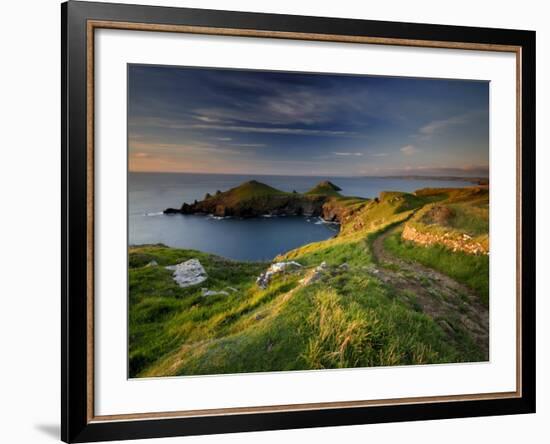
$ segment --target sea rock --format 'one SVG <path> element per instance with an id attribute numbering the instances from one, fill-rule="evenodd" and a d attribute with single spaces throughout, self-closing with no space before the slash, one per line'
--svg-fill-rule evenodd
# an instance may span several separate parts
<path id="1" fill-rule="evenodd" d="M 166 269 L 173 271 L 173 278 L 180 287 L 184 288 L 204 282 L 207 278 L 207 273 L 198 259 L 191 259 L 173 266 L 167 266 Z"/>
<path id="2" fill-rule="evenodd" d="M 298 262 L 292 261 L 288 261 L 286 262 L 279 262 L 271 264 L 271 266 L 257 278 L 256 282 L 259 287 L 265 289 L 269 284 L 273 276 L 287 271 L 287 270 L 292 269 L 301 268 L 302 266 Z"/>

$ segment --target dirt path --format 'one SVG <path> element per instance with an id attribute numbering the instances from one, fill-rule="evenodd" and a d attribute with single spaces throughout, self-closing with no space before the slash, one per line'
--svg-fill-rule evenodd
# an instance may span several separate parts
<path id="1" fill-rule="evenodd" d="M 451 339 L 465 332 L 470 335 L 488 360 L 489 352 L 489 316 L 488 309 L 479 301 L 479 297 L 472 292 L 469 288 L 457 282 L 446 275 L 417 263 L 403 260 L 394 256 L 384 248 L 384 240 L 402 226 L 398 226 L 380 235 L 373 243 L 373 252 L 380 266 L 376 271 L 376 275 L 385 283 L 395 288 L 401 294 L 409 295 L 412 304 L 421 308 L 423 312 L 433 318 L 441 326 Z"/>

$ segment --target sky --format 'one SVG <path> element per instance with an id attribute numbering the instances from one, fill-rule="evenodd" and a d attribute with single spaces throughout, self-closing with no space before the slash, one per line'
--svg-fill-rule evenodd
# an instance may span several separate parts
<path id="1" fill-rule="evenodd" d="M 355 176 L 420 175 L 487 176 L 489 160 L 489 82 L 479 81 L 282 72 L 140 65 L 128 65 L 128 143 L 130 171 L 253 174 Z"/>

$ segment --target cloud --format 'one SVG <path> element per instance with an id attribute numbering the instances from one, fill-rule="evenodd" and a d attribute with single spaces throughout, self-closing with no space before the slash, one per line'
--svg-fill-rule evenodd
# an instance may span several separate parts
<path id="1" fill-rule="evenodd" d="M 212 130 L 221 131 L 262 133 L 273 134 L 307 135 L 320 135 L 345 136 L 355 134 L 347 131 L 333 130 L 310 129 L 302 128 L 282 128 L 260 127 L 229 125 L 203 125 L 199 124 L 197 125 L 175 125 L 170 128 L 177 129 L 191 129 Z"/>
<path id="2" fill-rule="evenodd" d="M 266 144 L 258 143 L 236 143 L 230 145 L 233 146 L 248 148 L 264 147 L 268 146 Z"/>
<path id="3" fill-rule="evenodd" d="M 203 122 L 212 123 L 216 123 L 221 122 L 221 120 L 217 118 L 207 117 L 209 116 L 198 115 L 200 116 L 195 116 L 194 118 Z"/>
<path id="4" fill-rule="evenodd" d="M 131 141 L 129 145 L 130 150 L 140 150 L 139 152 L 131 153 L 131 156 L 135 158 L 149 158 L 162 156 L 177 157 L 207 153 L 224 154 L 245 154 L 247 150 L 243 151 L 236 149 L 198 141 L 190 141 L 183 143 L 169 143 L 153 141 L 135 142 Z"/>
<path id="5" fill-rule="evenodd" d="M 230 137 L 215 137 L 214 139 L 221 141 L 230 141 L 233 139 Z"/>
<path id="6" fill-rule="evenodd" d="M 486 110 L 474 110 L 466 113 L 451 117 L 446 119 L 434 120 L 423 126 L 418 130 L 418 135 L 426 138 L 442 132 L 448 128 L 454 126 L 467 124 L 476 118 L 480 118 L 487 113 Z"/>
<path id="7" fill-rule="evenodd" d="M 381 152 L 379 153 L 372 153 L 371 156 L 376 157 L 385 157 L 389 155 L 389 153 Z"/>
<path id="8" fill-rule="evenodd" d="M 321 129 L 299 128 L 277 127 L 268 127 L 246 126 L 226 124 L 196 124 L 182 123 L 168 119 L 146 118 L 136 119 L 130 123 L 131 126 L 141 128 L 145 126 L 150 127 L 172 129 L 218 131 L 254 133 L 277 134 L 300 135 L 327 136 L 345 136 L 353 137 L 358 135 L 357 133 L 343 130 Z"/>
<path id="9" fill-rule="evenodd" d="M 332 154 L 336 155 L 337 156 L 362 156 L 363 154 L 364 153 L 356 152 L 333 152 Z"/>
<path id="10" fill-rule="evenodd" d="M 405 145 L 407 146 L 403 146 L 400 150 L 403 154 L 409 156 L 415 154 L 420 151 L 413 145 Z"/>
<path id="11" fill-rule="evenodd" d="M 277 80 L 271 76 L 266 78 L 256 77 L 236 78 L 232 75 L 209 80 L 214 81 L 218 95 L 215 100 L 195 108 L 194 113 L 220 121 L 238 123 L 264 125 L 322 124 L 332 121 L 343 113 L 352 112 L 356 114 L 362 114 L 366 109 L 374 111 L 366 88 L 359 89 L 327 83 L 323 89 L 312 83 L 306 84 Z M 235 100 L 235 95 L 239 93 L 239 101 Z"/>

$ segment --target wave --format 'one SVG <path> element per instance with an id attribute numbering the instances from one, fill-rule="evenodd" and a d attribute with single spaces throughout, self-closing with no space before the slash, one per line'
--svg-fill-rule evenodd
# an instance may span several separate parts
<path id="1" fill-rule="evenodd" d="M 217 216 L 210 214 L 207 217 L 207 219 L 220 220 L 230 219 L 232 217 L 230 216 Z"/>
<path id="2" fill-rule="evenodd" d="M 318 220 L 315 222 L 313 222 L 317 225 L 323 224 L 332 225 L 340 225 L 340 223 L 336 221 L 328 221 L 322 218 L 323 217 L 318 217 Z"/>

